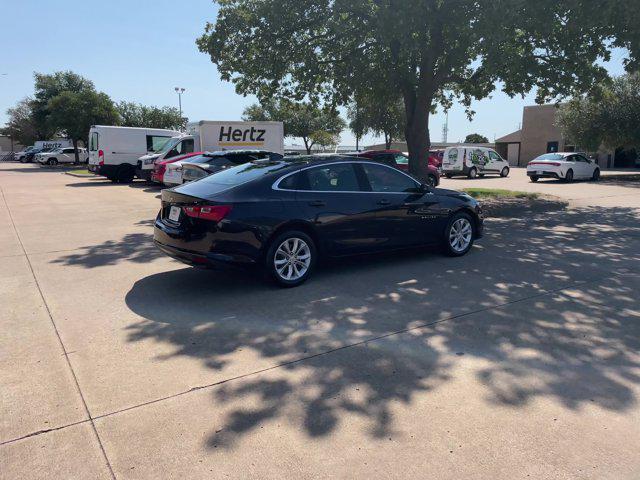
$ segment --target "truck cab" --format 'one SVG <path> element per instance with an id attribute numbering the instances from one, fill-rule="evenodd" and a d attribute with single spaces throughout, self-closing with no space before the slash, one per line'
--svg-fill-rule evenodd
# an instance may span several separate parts
<path id="1" fill-rule="evenodd" d="M 191 135 L 182 135 L 173 137 L 165 144 L 163 148 L 156 152 L 145 155 L 138 159 L 136 171 L 136 176 L 143 179 L 150 180 L 154 169 L 154 165 L 171 159 L 177 157 L 189 154 L 195 151 L 196 138 Z"/>

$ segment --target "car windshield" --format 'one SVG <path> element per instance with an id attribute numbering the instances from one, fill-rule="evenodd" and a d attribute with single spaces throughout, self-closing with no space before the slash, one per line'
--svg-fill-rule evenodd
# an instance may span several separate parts
<path id="1" fill-rule="evenodd" d="M 194 164 L 198 164 L 207 163 L 211 161 L 213 157 L 205 156 L 200 155 L 202 156 L 197 156 L 189 158 L 186 158 L 184 161 L 187 163 Z"/>
<path id="2" fill-rule="evenodd" d="M 169 151 L 179 143 L 182 139 L 182 137 L 172 137 L 166 141 L 162 147 L 154 152 L 161 155 Z"/>
<path id="3" fill-rule="evenodd" d="M 174 139 L 170 138 L 167 138 L 167 140 L 163 142 L 160 142 L 160 146 L 154 150 L 149 151 L 154 154 L 161 153 L 163 153 L 168 150 L 166 150 L 168 143 L 169 143 Z"/>
<path id="4" fill-rule="evenodd" d="M 563 160 L 564 156 L 559 154 L 553 153 L 547 153 L 549 154 L 544 154 L 536 158 L 535 160 Z"/>

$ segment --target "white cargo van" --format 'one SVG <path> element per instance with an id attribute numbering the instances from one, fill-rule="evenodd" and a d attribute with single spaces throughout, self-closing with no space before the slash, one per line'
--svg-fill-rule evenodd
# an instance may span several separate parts
<path id="1" fill-rule="evenodd" d="M 249 149 L 267 150 L 276 153 L 284 154 L 284 128 L 282 122 L 203 121 L 188 123 L 186 133 L 171 140 L 161 151 L 143 156 L 139 160 L 136 173 L 139 178 L 150 179 L 155 164 L 179 156 L 194 152 L 211 152 L 224 150 Z"/>
<path id="2" fill-rule="evenodd" d="M 509 163 L 491 148 L 476 146 L 462 146 L 449 147 L 445 149 L 442 161 L 442 173 L 448 178 L 455 176 L 465 176 L 472 178 L 489 174 L 496 174 L 506 178 L 509 173 Z"/>
<path id="3" fill-rule="evenodd" d="M 173 137 L 181 133 L 174 130 L 108 126 L 92 126 L 89 133 L 89 158 L 88 167 L 90 171 L 108 178 L 114 182 L 130 182 L 134 179 L 138 158 L 146 153 L 159 151 Z"/>

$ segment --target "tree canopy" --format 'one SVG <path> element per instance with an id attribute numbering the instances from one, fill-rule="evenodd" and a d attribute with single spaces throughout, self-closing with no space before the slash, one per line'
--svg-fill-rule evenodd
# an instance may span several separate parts
<path id="1" fill-rule="evenodd" d="M 184 128 L 186 121 L 181 115 L 179 110 L 174 107 L 164 107 L 148 106 L 133 102 L 121 101 L 115 105 L 119 115 L 119 125 L 131 127 L 140 127 L 166 129 L 179 129 Z"/>
<path id="2" fill-rule="evenodd" d="M 619 147 L 640 147 L 640 74 L 636 73 L 619 77 L 605 83 L 589 95 L 575 98 L 561 106 L 558 115 L 558 124 L 562 131 L 564 137 L 581 148 L 591 151 L 595 151 L 602 145 L 611 149 L 615 149 Z"/>
<path id="3" fill-rule="evenodd" d="M 43 140 L 41 132 L 39 132 L 33 116 L 33 100 L 27 97 L 17 103 L 14 107 L 7 109 L 8 120 L 5 127 L 2 130 L 2 134 L 10 136 L 16 141 L 25 146 L 31 145 L 37 140 Z"/>
<path id="4" fill-rule="evenodd" d="M 312 148 L 316 145 L 327 147 L 339 143 L 339 134 L 345 127 L 345 122 L 340 116 L 337 110 L 329 107 L 320 107 L 308 102 L 299 102 L 284 99 L 273 101 L 265 101 L 260 104 L 251 105 L 244 110 L 243 121 L 281 121 L 284 125 L 284 133 L 286 137 L 297 137 L 303 140 L 307 153 L 311 153 Z"/>
<path id="5" fill-rule="evenodd" d="M 97 92 L 92 89 L 86 89 L 79 91 L 64 91 L 50 100 L 48 104 L 49 113 L 49 121 L 59 129 L 63 135 L 72 140 L 76 151 L 76 160 L 78 160 L 77 144 L 78 140 L 85 140 L 92 125 L 100 124 L 115 125 L 118 120 L 118 114 L 110 98 L 105 93 Z"/>
<path id="6" fill-rule="evenodd" d="M 486 137 L 477 133 L 473 133 L 466 136 L 464 143 L 472 144 L 489 143 L 489 139 Z"/>
<path id="7" fill-rule="evenodd" d="M 208 25 L 197 43 L 201 51 L 208 53 L 224 80 L 233 82 L 239 94 L 256 94 L 261 99 L 284 97 L 297 100 L 319 98 L 329 105 L 347 105 L 357 91 L 385 91 L 401 95 L 405 112 L 405 133 L 410 155 L 410 170 L 417 174 L 422 173 L 430 144 L 429 117 L 438 105 L 447 108 L 455 98 L 468 107 L 472 100 L 486 97 L 498 86 L 509 95 L 524 94 L 536 87 L 539 102 L 587 91 L 608 74 L 599 60 L 608 60 L 613 47 L 629 48 L 627 68 L 637 67 L 637 54 L 640 49 L 640 8 L 624 0 L 599 1 L 595 0 L 539 0 L 535 2 L 516 0 L 221 0 L 216 22 Z"/>

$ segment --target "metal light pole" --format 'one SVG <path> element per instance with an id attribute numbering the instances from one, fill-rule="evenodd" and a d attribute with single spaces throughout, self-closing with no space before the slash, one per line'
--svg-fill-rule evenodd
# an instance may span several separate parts
<path id="1" fill-rule="evenodd" d="M 185 91 L 187 89 L 180 87 L 175 87 L 175 91 L 178 95 L 179 99 L 179 105 L 180 117 L 182 117 L 181 94 L 182 95 Z"/>

